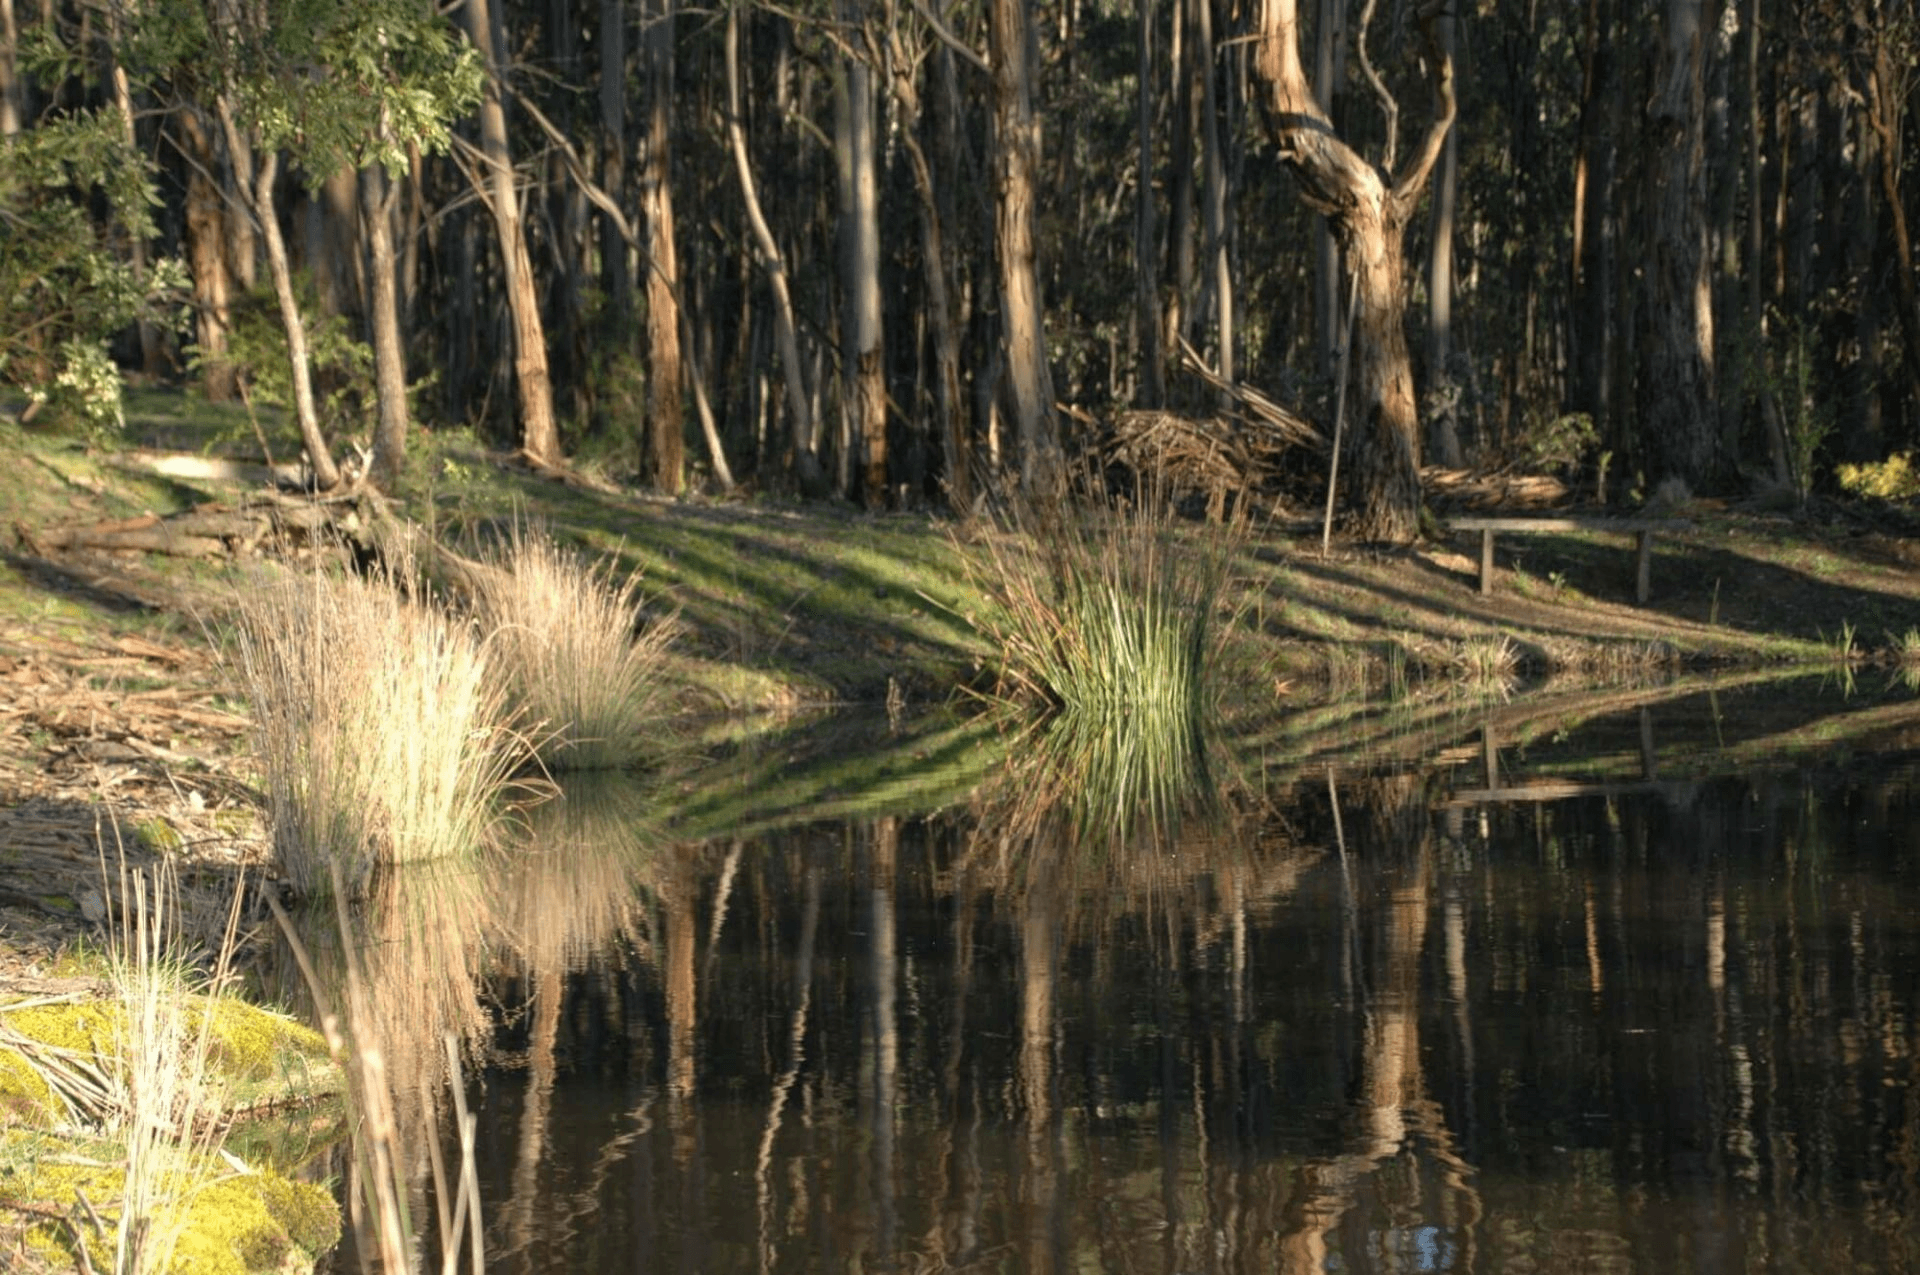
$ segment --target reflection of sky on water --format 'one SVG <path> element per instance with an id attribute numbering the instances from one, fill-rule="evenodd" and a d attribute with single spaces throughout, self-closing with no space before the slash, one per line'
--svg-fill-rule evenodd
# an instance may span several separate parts
<path id="1" fill-rule="evenodd" d="M 574 851 L 530 855 L 500 880 L 497 1066 L 483 1082 L 480 1153 L 494 1270 L 1810 1271 L 1920 1268 L 1920 1097 L 1913 1084 L 1920 959 L 1920 788 L 1910 764 L 1861 752 L 1721 776 L 1677 773 L 1632 712 L 1618 720 L 1605 774 L 1581 779 L 1567 741 L 1470 737 L 1445 766 L 1296 777 L 1144 848 L 1073 843 L 1075 819 L 1013 814 L 990 784 L 942 814 L 791 822 L 735 838 L 670 841 L 617 800 L 622 850 L 599 852 L 591 819 L 558 821 Z"/>

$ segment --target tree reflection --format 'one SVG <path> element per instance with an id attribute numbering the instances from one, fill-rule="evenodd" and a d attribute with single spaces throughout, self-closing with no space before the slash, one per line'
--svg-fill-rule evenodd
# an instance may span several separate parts
<path id="1" fill-rule="evenodd" d="M 1910 1220 L 1920 1203 L 1915 1013 L 1920 993 L 1920 789 L 1909 770 L 1876 777 L 1839 767 L 1692 779 L 1663 757 L 1652 782 L 1641 720 L 1620 722 L 1620 775 L 1592 785 L 1550 772 L 1564 796 L 1536 801 L 1538 746 L 1493 746 L 1497 779 L 1470 745 L 1444 767 L 1358 766 L 1261 788 L 1209 758 L 1210 797 L 1159 787 L 1124 820 L 1092 819 L 1062 759 L 1025 746 L 964 805 L 932 816 L 876 815 L 708 842 L 661 843 L 630 817 L 502 874 L 487 918 L 456 900 L 433 925 L 483 937 L 477 955 L 438 958 L 449 982 L 491 964 L 504 1006 L 482 1169 L 492 1175 L 493 1246 L 505 1269 L 1228 1270 L 1813 1269 L 1829 1249 L 1874 1270 L 1920 1265 Z"/>

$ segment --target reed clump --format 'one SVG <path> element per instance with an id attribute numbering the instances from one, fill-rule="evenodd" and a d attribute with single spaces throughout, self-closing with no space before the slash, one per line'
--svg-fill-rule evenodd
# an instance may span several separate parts
<path id="1" fill-rule="evenodd" d="M 971 622 L 999 651 L 1000 697 L 1091 714 L 1180 721 L 1206 712 L 1214 694 L 1212 678 L 1229 625 L 1221 618 L 1233 562 L 1248 533 L 1244 516 L 1198 528 L 1184 526 L 1170 503 L 1148 490 L 1138 504 L 1101 494 L 1081 506 L 1065 498 L 1017 501 L 1009 507 L 1009 535 L 988 532 L 967 547 L 967 562 L 990 604 Z"/>
<path id="2" fill-rule="evenodd" d="M 500 797 L 526 752 L 512 724 L 509 699 L 473 626 L 418 598 L 395 571 L 378 570 L 366 576 L 315 573 L 259 582 L 239 599 L 236 658 L 252 708 L 259 762 L 270 802 L 273 846 L 283 875 L 300 894 L 323 895 L 337 875 L 357 895 L 378 867 L 473 854 L 488 844 L 500 820 Z"/>
<path id="3" fill-rule="evenodd" d="M 638 574 L 620 577 L 609 561 L 588 565 L 539 529 L 517 524 L 502 543 L 484 553 L 486 569 L 476 575 L 472 602 L 481 624 L 490 633 L 491 653 L 510 703 L 537 736 L 536 747 L 542 763 L 554 770 L 593 770 L 629 766 L 657 757 L 669 691 L 661 672 L 678 627 L 673 619 L 649 619 L 643 605 Z"/>

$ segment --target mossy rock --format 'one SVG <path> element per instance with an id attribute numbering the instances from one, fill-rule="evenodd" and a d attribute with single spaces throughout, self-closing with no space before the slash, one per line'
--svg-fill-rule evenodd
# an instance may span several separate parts
<path id="1" fill-rule="evenodd" d="M 342 1077 L 318 1034 L 284 1015 L 232 998 L 183 995 L 183 1029 L 191 1039 L 205 1026 L 209 1036 L 205 1076 L 212 1105 L 238 1122 L 221 1139 L 222 1155 L 181 1156 L 162 1173 L 149 1227 L 173 1253 L 161 1270 L 213 1275 L 312 1270 L 315 1260 L 338 1240 L 340 1212 L 329 1191 L 285 1175 L 343 1136 Z M 81 1195 L 105 1223 L 105 1231 L 32 1217 L 20 1240 L 47 1265 L 68 1270 L 80 1265 L 76 1244 L 84 1243 L 95 1270 L 114 1267 L 114 1228 L 126 1189 L 127 1147 L 112 1134 L 75 1127 L 66 1108 L 23 1049 L 0 1046 L 0 1196 L 83 1217 Z M 116 1055 L 127 1039 L 127 1009 L 111 998 L 29 1005 L 0 1014 L 9 1031 L 32 1042 L 73 1052 L 109 1075 L 121 1065 Z"/>
<path id="2" fill-rule="evenodd" d="M 165 1200 L 151 1212 L 146 1234 L 171 1256 L 155 1269 L 180 1275 L 252 1275 L 257 1272 L 312 1271 L 317 1258 L 337 1244 L 341 1231 L 340 1209 L 326 1187 L 292 1180 L 271 1169 L 239 1172 L 226 1159 L 205 1157 L 192 1168 L 166 1172 L 160 1184 Z M 83 1240 L 93 1269 L 112 1269 L 120 1195 L 124 1188 L 123 1165 L 108 1158 L 117 1150 L 111 1143 L 76 1143 L 72 1140 L 18 1132 L 0 1139 L 0 1189 L 11 1196 L 70 1211 L 78 1226 L 37 1219 L 22 1236 L 26 1248 L 49 1265 L 71 1269 L 79 1264 L 76 1236 Z M 104 1227 L 96 1232 L 77 1205 L 83 1195 Z"/>
<path id="3" fill-rule="evenodd" d="M 204 1016 L 211 1015 L 207 1075 L 219 1088 L 218 1105 L 225 1112 L 242 1114 L 257 1108 L 307 1102 L 341 1092 L 345 1083 L 319 1034 L 287 1016 L 234 998 L 191 995 L 186 1000 L 185 1029 L 190 1035 L 200 1032 Z M 114 1001 L 99 1000 L 33 1006 L 0 1014 L 11 1030 L 40 1043 L 92 1056 L 105 1066 L 126 1036 L 124 1010 Z M 45 1085 L 15 1050 L 0 1048 L 0 1105 L 11 1096 L 43 1102 L 48 1096 Z"/>

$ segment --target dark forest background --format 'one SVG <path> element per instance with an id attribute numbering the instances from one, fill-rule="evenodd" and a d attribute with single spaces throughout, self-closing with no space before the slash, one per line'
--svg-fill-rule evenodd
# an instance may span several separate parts
<path id="1" fill-rule="evenodd" d="M 30 396 L 24 416 L 113 431 L 120 375 L 285 406 L 325 487 L 359 441 L 380 478 L 401 474 L 413 430 L 465 424 L 545 465 L 589 461 L 666 493 L 747 485 L 891 505 L 971 501 L 982 480 L 1034 476 L 1130 419 L 1224 419 L 1245 384 L 1331 435 L 1348 334 L 1356 509 L 1362 529 L 1391 538 L 1409 529 L 1394 463 L 1552 468 L 1620 503 L 1679 478 L 1695 493 L 1810 492 L 1840 480 L 1897 491 L 1920 424 L 1920 311 L 1909 229 L 1916 206 L 1913 95 L 1920 24 L 1902 0 L 1311 0 L 844 0 L 702 6 L 677 0 L 465 0 L 440 10 L 414 0 L 0 0 L 0 377 Z M 1325 456 L 1301 441 L 1298 466 L 1320 473 Z"/>

